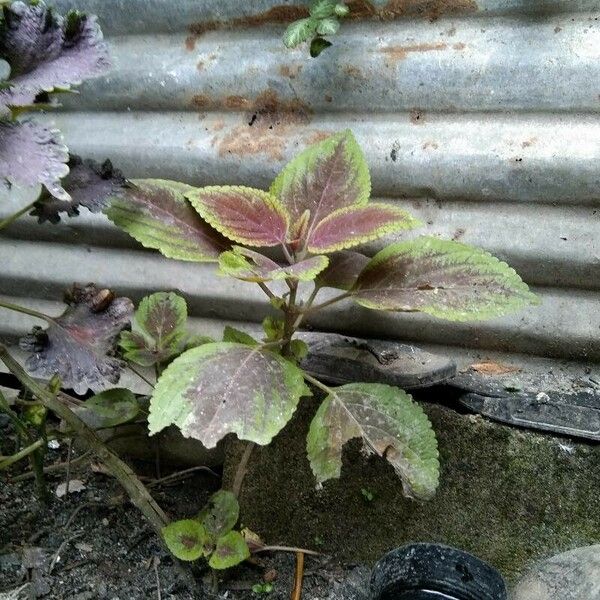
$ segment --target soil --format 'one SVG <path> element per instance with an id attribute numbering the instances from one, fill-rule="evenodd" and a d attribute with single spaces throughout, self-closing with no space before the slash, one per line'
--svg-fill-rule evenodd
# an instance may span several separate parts
<path id="1" fill-rule="evenodd" d="M 55 496 L 56 488 L 67 479 L 64 469 L 47 474 L 47 483 L 53 497 L 46 506 L 35 498 L 33 480 L 15 482 L 0 473 L 0 600 L 45 598 L 55 600 L 123 600 L 154 599 L 203 600 L 268 598 L 272 600 L 289 600 L 293 586 L 295 555 L 290 553 L 259 554 L 253 562 L 221 574 L 218 593 L 211 592 L 209 572 L 202 567 L 195 567 L 193 574 L 198 586 L 192 592 L 186 589 L 178 567 L 135 507 L 127 502 L 119 485 L 92 464 L 71 468 L 70 479 L 82 481 L 86 489 L 61 498 Z M 370 571 L 365 567 L 338 564 L 327 556 L 306 557 L 302 600 L 364 600 Z M 196 514 L 208 498 L 219 486 L 219 480 L 207 473 L 198 472 L 168 487 L 155 487 L 151 493 L 171 518 L 182 518 Z M 14 436 L 6 421 L 0 420 L 0 455 L 14 452 Z M 47 450 L 46 466 L 65 462 L 68 449 L 65 442 L 58 450 Z M 251 587 L 266 578 L 274 581 L 271 594 L 255 594 Z M 136 463 L 137 473 L 155 479 L 155 465 Z M 12 478 L 29 470 L 27 460 L 9 472 Z M 285 540 L 269 540 L 270 543 L 285 543 Z M 14 592 L 22 587 L 20 595 Z M 79 455 L 73 452 L 72 460 Z"/>

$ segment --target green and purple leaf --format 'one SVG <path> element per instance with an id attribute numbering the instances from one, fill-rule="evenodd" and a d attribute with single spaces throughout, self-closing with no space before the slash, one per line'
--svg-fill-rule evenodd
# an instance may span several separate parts
<path id="1" fill-rule="evenodd" d="M 223 342 L 229 342 L 242 344 L 250 346 L 258 346 L 259 342 L 246 332 L 242 331 L 230 326 L 225 326 L 223 334 Z"/>
<path id="2" fill-rule="evenodd" d="M 127 360 L 143 366 L 150 366 L 166 362 L 183 351 L 186 340 L 187 305 L 183 298 L 174 293 L 159 292 L 142 299 L 136 312 L 132 331 L 122 331 L 119 344 L 123 351 L 123 356 Z"/>
<path id="3" fill-rule="evenodd" d="M 321 287 L 330 287 L 345 290 L 349 290 L 353 288 L 360 274 L 369 262 L 370 258 L 360 253 L 348 250 L 338 252 L 334 253 L 329 256 L 329 265 L 317 278 L 317 284 Z"/>
<path id="4" fill-rule="evenodd" d="M 108 204 L 110 198 L 119 197 L 125 193 L 126 181 L 119 170 L 114 169 L 110 160 L 106 160 L 101 164 L 91 160 L 83 160 L 78 156 L 70 155 L 68 165 L 69 173 L 61 182 L 64 189 L 70 197 L 70 200 L 62 200 L 52 197 L 42 197 L 36 204 L 30 216 L 37 216 L 40 223 L 47 221 L 57 224 L 60 220 L 60 213 L 66 213 L 70 218 L 79 215 L 79 207 L 83 207 L 94 213 L 102 211 Z"/>
<path id="5" fill-rule="evenodd" d="M 208 535 L 214 539 L 223 536 L 233 529 L 239 518 L 239 505 L 236 497 L 232 492 L 224 490 L 220 490 L 212 495 L 204 509 L 198 515 L 197 519 L 203 526 Z"/>
<path id="6" fill-rule="evenodd" d="M 105 211 L 108 217 L 119 227 L 128 233 L 145 247 L 158 250 L 166 257 L 180 260 L 200 262 L 217 262 L 220 253 L 230 247 L 230 242 L 199 217 L 197 213 L 186 199 L 184 195 L 194 189 L 192 186 L 172 181 L 148 179 L 133 181 L 131 187 L 121 196 L 111 199 L 110 205 Z"/>
<path id="7" fill-rule="evenodd" d="M 302 281 L 311 281 L 328 266 L 328 258 L 324 256 L 314 256 L 294 264 L 282 266 L 261 254 L 248 249 L 235 246 L 233 250 L 223 253 L 219 258 L 220 273 L 245 281 L 256 282 L 264 282 L 276 280 L 295 279 Z"/>
<path id="8" fill-rule="evenodd" d="M 361 150 L 352 133 L 347 130 L 311 146 L 291 161 L 274 181 L 270 190 L 271 194 L 277 197 L 286 208 L 291 217 L 291 238 L 311 232 L 315 225 L 338 209 L 353 206 L 362 206 L 368 203 L 371 188 L 369 170 Z M 308 221 L 301 226 L 305 211 L 309 212 Z"/>
<path id="9" fill-rule="evenodd" d="M 411 396 L 398 388 L 381 384 L 356 383 L 333 388 L 321 405 L 310 426 L 307 441 L 307 448 L 310 464 L 319 484 L 331 478 L 339 478 L 341 471 L 343 446 L 352 439 L 361 437 L 366 450 L 386 459 L 394 468 L 402 480 L 405 496 L 424 500 L 431 498 L 437 488 L 439 480 L 439 466 L 437 442 L 429 420 L 419 405 L 413 402 Z"/>
<path id="10" fill-rule="evenodd" d="M 139 405 L 135 396 L 131 391 L 125 388 L 115 388 L 99 393 L 85 401 L 84 406 L 95 414 L 99 419 L 98 427 L 113 427 L 133 420 L 139 414 Z"/>
<path id="11" fill-rule="evenodd" d="M 0 120 L 0 182 L 4 181 L 10 184 L 26 187 L 43 184 L 52 196 L 61 200 L 67 201 L 71 198 L 61 185 L 60 179 L 68 174 L 69 170 L 67 164 L 69 155 L 66 147 L 62 142 L 62 138 L 58 130 L 50 129 L 31 120 L 15 121 L 6 121 Z"/>
<path id="12" fill-rule="evenodd" d="M 21 340 L 21 347 L 31 353 L 26 362 L 26 366 L 33 374 L 45 377 L 59 376 L 63 387 L 75 389 L 76 393 L 83 394 L 89 389 L 99 391 L 107 386 L 118 382 L 124 363 L 114 357 L 117 339 L 122 329 L 129 325 L 133 314 L 133 303 L 127 298 L 115 298 L 106 290 L 102 290 L 91 284 L 85 287 L 74 286 L 69 293 L 68 307 L 62 315 L 55 318 L 46 330 L 36 327 L 32 333 Z"/>
<path id="13" fill-rule="evenodd" d="M 401 209 L 382 203 L 371 203 L 364 206 L 343 208 L 331 214 L 316 225 L 310 233 L 307 242 L 309 251 L 313 253 L 330 253 L 368 242 L 397 231 L 410 229 L 420 226 L 420 222 Z"/>
<path id="14" fill-rule="evenodd" d="M 95 17 L 73 11 L 63 18 L 50 9 L 42 2 L 32 5 L 21 2 L 15 2 L 3 9 L 4 19 L 0 19 L 0 55 L 9 63 L 11 70 L 8 88 L 0 90 L 0 105 L 19 107 L 33 105 L 39 93 L 66 90 L 88 78 L 98 76 L 108 71 L 110 64 L 107 47 L 103 40 L 102 33 Z"/>
<path id="15" fill-rule="evenodd" d="M 233 567 L 242 562 L 250 557 L 250 552 L 247 544 L 243 536 L 238 531 L 231 531 L 218 539 L 216 547 L 209 560 L 209 566 L 214 569 L 221 570 Z"/>
<path id="16" fill-rule="evenodd" d="M 514 312 L 537 302 L 536 297 L 513 269 L 485 251 L 456 242 L 424 237 L 415 240 L 393 244 L 376 255 L 361 273 L 353 290 L 353 297 L 360 304 L 369 308 L 394 311 L 421 311 L 440 318 L 458 321 L 487 319 Z"/>
<path id="17" fill-rule="evenodd" d="M 241 439 L 265 445 L 284 427 L 294 412 L 301 396 L 310 395 L 310 391 L 304 383 L 302 371 L 292 363 L 279 355 L 258 346 L 253 347 L 243 344 L 222 342 L 203 345 L 186 352 L 172 362 L 163 373 L 156 386 L 150 403 L 149 430 L 152 435 L 172 424 L 177 425 L 184 436 L 199 440 L 208 448 L 213 448 L 227 433 L 235 433 Z"/>
<path id="18" fill-rule="evenodd" d="M 264 191 L 241 186 L 215 186 L 191 190 L 186 196 L 205 221 L 231 240 L 248 246 L 263 247 L 277 246 L 285 242 L 288 230 L 289 216 L 286 210 L 276 198 Z"/>
<path id="19" fill-rule="evenodd" d="M 208 536 L 203 526 L 199 521 L 191 519 L 186 519 L 175 521 L 163 528 L 162 533 L 164 539 L 167 546 L 173 555 L 177 558 L 184 561 L 194 561 L 200 558 L 206 554 L 206 545 L 208 541 Z"/>

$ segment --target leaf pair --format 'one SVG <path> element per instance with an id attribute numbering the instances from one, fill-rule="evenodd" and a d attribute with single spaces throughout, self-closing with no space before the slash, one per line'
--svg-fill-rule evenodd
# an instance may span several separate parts
<path id="1" fill-rule="evenodd" d="M 187 519 L 174 522 L 163 529 L 163 536 L 170 550 L 177 558 L 187 561 L 193 561 L 203 557 L 209 558 L 209 565 L 215 569 L 226 569 L 236 565 L 250 557 L 248 546 L 240 532 L 232 531 L 239 518 L 239 507 L 236 497 L 230 492 L 222 490 L 212 496 L 207 505 L 199 514 L 196 519 Z"/>

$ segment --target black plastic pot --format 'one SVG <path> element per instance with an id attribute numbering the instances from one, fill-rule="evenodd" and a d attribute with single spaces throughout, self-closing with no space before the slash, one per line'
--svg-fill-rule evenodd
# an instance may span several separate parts
<path id="1" fill-rule="evenodd" d="M 384 556 L 375 566 L 371 580 L 371 592 L 373 600 L 507 600 L 507 593 L 505 584 L 499 573 L 484 562 L 468 553 L 443 545 L 422 543 L 406 546 L 393 551 Z"/>

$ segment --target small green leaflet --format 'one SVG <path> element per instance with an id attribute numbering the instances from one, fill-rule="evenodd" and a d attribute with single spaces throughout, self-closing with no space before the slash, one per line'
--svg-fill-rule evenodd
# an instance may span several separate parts
<path id="1" fill-rule="evenodd" d="M 194 561 L 205 555 L 205 545 L 208 541 L 208 537 L 206 531 L 199 521 L 191 519 L 186 519 L 174 522 L 163 528 L 162 533 L 164 540 L 172 554 L 177 558 L 184 561 Z"/>
<path id="2" fill-rule="evenodd" d="M 310 464 L 319 484 L 329 479 L 340 477 L 342 462 L 342 447 L 353 438 L 361 438 L 367 450 L 385 458 L 394 468 L 402 480 L 405 496 L 420 499 L 430 499 L 438 486 L 439 474 L 439 465 L 437 443 L 431 424 L 420 406 L 413 402 L 411 396 L 398 388 L 381 384 L 368 384 L 356 383 L 333 388 L 321 405 L 311 424 L 307 440 L 307 448 Z"/>
<path id="3" fill-rule="evenodd" d="M 236 531 L 231 531 L 218 539 L 215 549 L 209 560 L 209 566 L 214 569 L 221 570 L 230 568 L 242 562 L 250 557 L 250 551 L 242 535 Z"/>
<path id="4" fill-rule="evenodd" d="M 99 393 L 85 401 L 84 406 L 96 414 L 100 419 L 100 427 L 113 427 L 133 420 L 139 414 L 139 406 L 136 397 L 130 390 L 123 388 L 116 388 Z"/>
<path id="5" fill-rule="evenodd" d="M 369 170 L 363 154 L 351 131 L 346 130 L 309 147 L 289 162 L 272 184 L 270 193 L 279 199 L 291 216 L 291 237 L 298 235 L 301 229 L 309 233 L 315 225 L 335 211 L 348 206 L 362 206 L 368 203 L 371 189 Z M 300 228 L 305 210 L 310 212 L 308 221 Z"/>
<path id="6" fill-rule="evenodd" d="M 164 362 L 182 351 L 186 335 L 187 309 L 185 300 L 181 297 L 174 293 L 159 292 L 146 297 L 141 301 L 136 311 L 133 331 L 125 331 L 121 333 L 120 345 L 124 352 L 124 358 L 130 361 L 143 366 L 149 366 Z"/>
<path id="7" fill-rule="evenodd" d="M 112 198 L 110 205 L 105 211 L 110 220 L 133 237 L 145 247 L 158 250 L 166 257 L 180 260 L 202 262 L 216 261 L 220 253 L 230 247 L 230 242 L 201 219 L 183 195 L 196 188 L 179 182 L 151 179 L 131 181 L 132 185 L 122 196 Z"/>
<path id="8" fill-rule="evenodd" d="M 224 329 L 223 338 L 223 342 L 231 342 L 243 344 L 250 346 L 256 346 L 260 343 L 247 333 L 227 325 Z"/>
<path id="9" fill-rule="evenodd" d="M 208 448 L 213 448 L 227 433 L 236 433 L 239 438 L 265 446 L 284 427 L 294 412 L 301 396 L 311 395 L 304 382 L 302 371 L 290 361 L 261 347 L 235 343 L 221 342 L 203 345 L 189 350 L 173 361 L 162 374 L 156 386 L 150 403 L 149 430 L 152 435 L 172 424 L 178 425 L 184 436 L 198 439 Z"/>
<path id="10" fill-rule="evenodd" d="M 514 312 L 528 305 L 537 303 L 537 298 L 511 267 L 484 251 L 453 241 L 446 241 L 431 237 L 423 237 L 415 240 L 394 244 L 381 251 L 369 262 L 360 275 L 352 291 L 353 297 L 359 304 L 374 309 L 400 311 L 421 311 L 440 318 L 458 321 L 477 320 L 495 317 Z"/>
<path id="11" fill-rule="evenodd" d="M 239 518 L 239 505 L 235 496 L 231 491 L 221 490 L 211 496 L 206 507 L 199 514 L 197 518 L 203 526 L 210 537 L 216 539 L 230 532 L 236 524 Z"/>
<path id="12" fill-rule="evenodd" d="M 317 21 L 312 18 L 305 18 L 294 22 L 289 25 L 286 30 L 283 37 L 284 45 L 288 48 L 294 48 L 311 38 L 316 33 Z"/>

